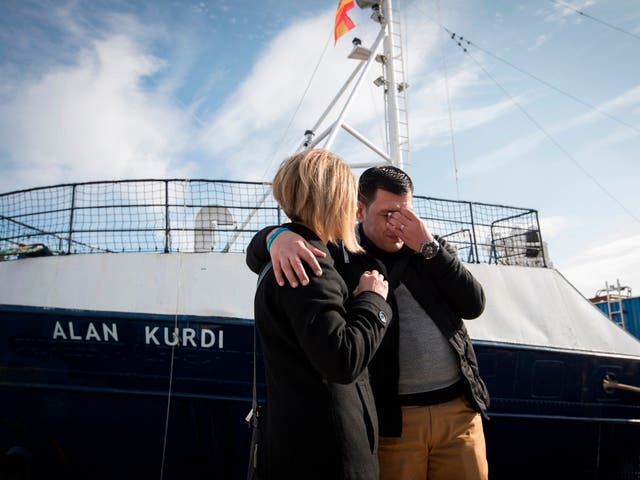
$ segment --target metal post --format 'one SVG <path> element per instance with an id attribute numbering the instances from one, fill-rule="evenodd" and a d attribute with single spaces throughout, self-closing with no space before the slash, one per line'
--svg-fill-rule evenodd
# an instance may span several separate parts
<path id="1" fill-rule="evenodd" d="M 535 215 L 538 233 L 538 237 L 540 244 L 540 248 L 542 255 L 543 263 L 543 267 L 547 268 L 546 250 L 545 252 L 544 244 L 542 238 L 540 224 L 539 220 L 538 213 L 539 212 L 535 211 Z"/>
<path id="2" fill-rule="evenodd" d="M 382 25 L 378 35 L 371 49 L 371 55 L 363 67 L 359 77 L 354 86 L 336 121 L 333 125 L 332 130 L 324 146 L 327 149 L 331 149 L 339 128 L 341 127 L 344 118 L 355 96 L 355 95 L 367 74 L 370 67 L 375 59 L 375 52 L 377 51 L 380 44 L 385 37 L 386 27 Z"/>
<path id="3" fill-rule="evenodd" d="M 69 226 L 68 237 L 68 243 L 67 254 L 71 254 L 72 236 L 73 228 L 74 214 L 75 202 L 76 184 L 72 184 L 72 189 L 71 203 L 70 212 Z"/>
<path id="4" fill-rule="evenodd" d="M 168 253 L 169 251 L 170 225 L 169 216 L 169 203 L 168 184 L 168 180 L 164 180 L 165 186 L 165 240 L 164 253 Z"/>
<path id="5" fill-rule="evenodd" d="M 386 107 L 388 118 L 389 140 L 389 154 L 393 161 L 393 164 L 399 168 L 403 169 L 403 161 L 400 149 L 399 140 L 398 97 L 397 99 L 398 87 L 395 75 L 395 54 L 393 46 L 393 21 L 391 0 L 385 0 L 383 3 L 384 14 L 387 32 L 384 42 L 385 65 L 387 81 L 387 89 L 386 96 L 387 98 Z"/>
<path id="6" fill-rule="evenodd" d="M 346 90 L 366 62 L 360 61 L 347 80 L 329 105 L 311 129 L 305 132 L 305 138 L 296 151 L 300 151 L 306 148 L 311 148 L 312 137 L 330 112 Z M 306 138 L 308 133 L 311 133 L 310 137 Z M 318 140 L 313 143 L 317 144 Z"/>
<path id="7" fill-rule="evenodd" d="M 473 205 L 470 201 L 469 203 L 469 207 L 471 224 L 473 243 L 473 250 L 475 253 L 475 263 L 481 263 L 480 260 L 478 253 L 476 234 L 474 218 L 473 213 Z"/>

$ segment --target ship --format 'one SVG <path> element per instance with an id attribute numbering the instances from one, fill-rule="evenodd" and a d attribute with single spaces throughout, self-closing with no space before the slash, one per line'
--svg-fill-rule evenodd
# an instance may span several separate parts
<path id="1" fill-rule="evenodd" d="M 272 197 L 268 182 L 164 178 L 71 183 L 0 193 L 0 478 L 50 479 L 240 479 L 246 476 L 251 431 L 246 420 L 252 402 L 254 359 L 253 297 L 257 278 L 245 265 L 245 250 L 255 231 L 287 220 Z M 535 209 L 420 196 L 417 190 L 413 207 L 432 231 L 447 239 L 485 290 L 488 303 L 482 316 L 467 325 L 491 399 L 489 419 L 484 422 L 491 479 L 540 478 L 622 479 L 640 476 L 640 341 L 606 317 L 552 265 Z M 345 130 L 384 162 L 400 166 L 408 147 L 408 125 L 398 17 L 390 0 L 375 2 L 357 0 L 379 26 L 379 34 L 369 48 L 354 40 L 350 57 L 358 64 L 332 103 L 302 138 L 299 148 L 331 147 L 337 134 Z M 354 92 L 365 82 L 365 73 L 376 63 L 382 65 L 388 145 L 381 149 L 346 123 Z M 256 359 L 258 398 L 265 399 L 260 349 Z M 326 126 L 336 105 L 339 113 Z"/>

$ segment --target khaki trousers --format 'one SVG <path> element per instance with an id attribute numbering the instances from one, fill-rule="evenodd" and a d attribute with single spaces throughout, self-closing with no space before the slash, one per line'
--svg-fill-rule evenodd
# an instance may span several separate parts
<path id="1" fill-rule="evenodd" d="M 461 397 L 444 403 L 427 406 L 402 406 L 403 421 L 402 436 L 398 438 L 392 437 L 380 437 L 379 446 L 380 480 L 486 480 L 488 476 L 488 466 L 486 458 L 486 449 L 481 416 L 469 407 Z"/>

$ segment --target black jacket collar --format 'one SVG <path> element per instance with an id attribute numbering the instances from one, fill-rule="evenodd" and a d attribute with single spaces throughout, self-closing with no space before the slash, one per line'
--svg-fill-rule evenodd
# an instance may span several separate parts
<path id="1" fill-rule="evenodd" d="M 308 241 L 313 243 L 315 247 L 320 249 L 328 254 L 330 253 L 328 249 L 326 244 L 319 238 L 317 234 L 310 229 L 303 225 L 298 223 L 293 222 L 282 225 L 291 231 L 298 234 Z"/>

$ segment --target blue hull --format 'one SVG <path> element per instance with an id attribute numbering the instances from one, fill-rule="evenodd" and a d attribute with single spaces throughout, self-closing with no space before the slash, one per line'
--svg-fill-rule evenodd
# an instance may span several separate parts
<path id="1" fill-rule="evenodd" d="M 253 329 L 250 320 L 179 316 L 179 347 L 168 346 L 176 337 L 162 335 L 166 326 L 171 332 L 177 319 L 172 316 L 89 312 L 0 306 L 0 453 L 12 452 L 2 458 L 2 474 L 30 468 L 29 478 L 66 479 L 160 478 L 167 479 L 244 479 L 250 433 L 244 418 L 249 409 L 251 397 Z M 602 388 L 602 376 L 612 372 L 621 383 L 639 384 L 640 362 L 634 359 L 477 342 L 475 346 L 482 372 L 492 397 L 491 418 L 485 425 L 491 478 L 637 478 L 640 473 L 640 395 L 618 390 L 608 393 Z"/>
<path id="2" fill-rule="evenodd" d="M 17 455 L 5 456 L 1 464 L 4 472 L 33 468 L 32 478 L 96 479 L 131 478 L 161 478 L 222 479 L 244 478 L 250 432 L 244 419 L 251 406 L 253 329 L 251 321 L 222 319 L 180 317 L 177 322 L 182 332 L 195 330 L 198 334 L 173 349 L 165 344 L 162 332 L 165 327 L 173 330 L 175 317 L 23 308 L 19 307 L 0 307 L 0 396 L 3 400 L 0 415 L 0 452 L 17 451 Z M 218 342 L 223 331 L 223 347 L 202 348 L 196 340 L 203 329 L 213 332 Z M 145 330 L 152 332 L 156 333 L 145 342 Z M 104 338 L 102 324 L 110 328 Z M 212 343 L 209 334 L 204 343 Z M 58 325 L 57 339 L 52 339 Z"/>
<path id="3" fill-rule="evenodd" d="M 248 402 L 192 398 L 172 398 L 166 446 L 164 440 L 164 433 L 167 404 L 166 398 L 153 395 L 6 387 L 0 389 L 3 400 L 3 414 L 0 418 L 0 448 L 5 452 L 10 448 L 19 446 L 29 453 L 22 458 L 5 456 L 1 478 L 68 479 L 139 479 L 153 478 L 176 479 L 241 479 L 245 475 L 249 439 L 247 426 L 242 419 L 248 411 Z M 32 471 L 28 477 L 12 476 L 8 473 L 28 470 Z"/>
<path id="4" fill-rule="evenodd" d="M 621 390 L 606 392 L 602 387 L 602 378 L 607 374 L 612 374 L 622 383 L 638 384 L 640 377 L 640 360 L 590 354 L 563 352 L 537 348 L 486 344 L 479 342 L 474 345 L 482 374 L 491 395 L 490 420 L 484 423 L 491 478 L 502 479 L 524 478 L 595 479 L 631 479 L 640 476 L 640 394 Z"/>

